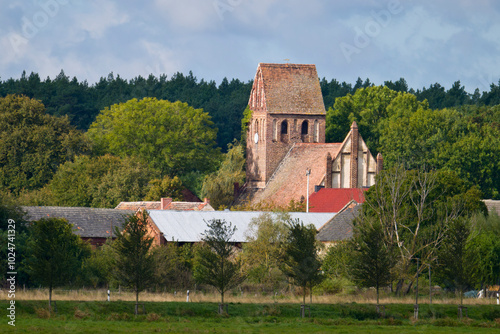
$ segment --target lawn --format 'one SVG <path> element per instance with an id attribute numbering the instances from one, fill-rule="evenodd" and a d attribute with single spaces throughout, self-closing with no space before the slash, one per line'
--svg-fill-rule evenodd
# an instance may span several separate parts
<path id="1" fill-rule="evenodd" d="M 457 320 L 457 305 L 421 305 L 419 320 L 413 320 L 413 305 L 403 304 L 387 304 L 384 318 L 377 314 L 374 305 L 353 303 L 345 304 L 312 304 L 310 318 L 299 318 L 300 306 L 296 304 L 249 304 L 243 303 L 229 304 L 228 315 L 221 316 L 216 313 L 217 303 L 144 302 L 146 313 L 134 316 L 134 302 L 124 301 L 107 302 L 85 301 L 57 301 L 57 314 L 49 314 L 46 301 L 16 301 L 16 327 L 8 326 L 6 316 L 0 325 L 0 332 L 27 333 L 191 333 L 324 333 L 328 332 L 349 333 L 500 333 L 500 305 L 472 305 L 468 307 L 468 319 Z M 7 303 L 3 300 L 1 308 L 5 310 Z"/>

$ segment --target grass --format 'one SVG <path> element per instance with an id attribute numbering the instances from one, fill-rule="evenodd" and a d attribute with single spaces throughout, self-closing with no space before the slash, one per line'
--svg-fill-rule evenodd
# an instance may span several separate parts
<path id="1" fill-rule="evenodd" d="M 312 304 L 311 309 L 312 318 L 299 318 L 299 305 L 295 303 L 229 303 L 229 315 L 220 316 L 216 312 L 218 303 L 204 302 L 195 303 L 177 302 L 144 302 L 147 314 L 133 315 L 134 302 L 128 301 L 105 302 L 101 301 L 71 301 L 57 300 L 57 314 L 50 314 L 47 309 L 47 301 L 37 300 L 16 300 L 16 328 L 9 327 L 5 319 L 0 324 L 0 332 L 12 331 L 18 333 L 34 332 L 39 333 L 151 333 L 155 332 L 232 333 L 238 332 L 245 333 L 265 332 L 282 333 L 322 333 L 326 332 L 359 333 L 465 333 L 500 333 L 500 305 L 468 305 L 469 318 L 457 320 L 457 305 L 442 304 L 430 305 L 421 305 L 419 321 L 413 320 L 413 305 L 403 304 L 387 304 L 385 317 L 380 317 L 375 311 L 375 306 L 370 304 L 347 303 L 331 304 Z M 8 302 L 2 301 L 0 308 L 5 310 Z"/>

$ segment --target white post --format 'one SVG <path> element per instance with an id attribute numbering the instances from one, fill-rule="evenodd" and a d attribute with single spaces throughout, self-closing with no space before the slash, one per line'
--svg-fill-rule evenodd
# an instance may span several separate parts
<path id="1" fill-rule="evenodd" d="M 109 303 L 110 299 L 110 290 L 107 290 L 107 300 Z"/>
<path id="2" fill-rule="evenodd" d="M 187 297 L 186 302 L 189 302 L 189 290 L 187 290 Z"/>
<path id="3" fill-rule="evenodd" d="M 306 204 L 306 211 L 308 214 L 309 210 L 309 178 L 311 170 L 310 169 L 306 169 L 307 183 L 307 187 Z"/>
<path id="4" fill-rule="evenodd" d="M 500 305 L 500 295 L 497 291 L 497 305 Z"/>

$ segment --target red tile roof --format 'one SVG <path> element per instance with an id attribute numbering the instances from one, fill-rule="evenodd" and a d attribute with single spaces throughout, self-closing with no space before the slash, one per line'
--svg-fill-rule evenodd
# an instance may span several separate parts
<path id="1" fill-rule="evenodd" d="M 315 65 L 301 64 L 276 64 L 260 63 L 257 72 L 256 80 L 258 80 L 261 71 L 263 86 L 264 84 L 265 102 L 268 113 L 305 114 L 316 114 L 325 115 L 326 113 L 320 85 Z"/>
<path id="2" fill-rule="evenodd" d="M 346 204 L 348 204 L 352 199 L 358 203 L 364 203 L 364 191 L 368 190 L 365 188 L 361 189 L 357 188 L 324 188 L 313 194 L 309 197 L 310 212 L 338 212 L 342 210 Z"/>

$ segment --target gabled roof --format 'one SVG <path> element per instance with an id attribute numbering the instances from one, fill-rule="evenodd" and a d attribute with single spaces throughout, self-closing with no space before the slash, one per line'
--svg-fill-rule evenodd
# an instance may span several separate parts
<path id="1" fill-rule="evenodd" d="M 227 222 L 231 222 L 237 229 L 233 237 L 232 242 L 246 242 L 245 234 L 252 219 L 256 218 L 264 212 L 253 211 L 180 211 L 158 210 L 149 210 L 148 213 L 150 218 L 164 236 L 167 241 L 188 242 L 200 242 L 202 235 L 207 228 L 206 222 L 213 219 L 222 219 Z M 290 213 L 291 219 L 300 219 L 306 225 L 312 224 L 318 229 L 331 219 L 336 214 L 330 213 L 314 213 L 295 212 Z"/>
<path id="2" fill-rule="evenodd" d="M 249 104 L 250 108 L 254 110 L 259 107 L 253 102 L 254 90 L 257 95 L 264 93 L 259 97 L 264 100 L 265 108 L 268 113 L 275 114 L 326 114 L 325 108 L 320 85 L 315 65 L 301 64 L 277 64 L 259 63 L 251 94 Z"/>
<path id="3" fill-rule="evenodd" d="M 124 210 L 128 210 L 137 211 L 138 209 L 155 210 L 160 209 L 161 205 L 161 201 L 140 201 L 136 202 L 120 202 L 115 208 L 115 209 Z"/>
<path id="4" fill-rule="evenodd" d="M 490 200 L 483 200 L 489 212 L 493 212 L 494 210 L 500 217 L 500 200 L 494 200 L 488 199 Z"/>
<path id="5" fill-rule="evenodd" d="M 307 195 L 307 181 L 306 170 L 311 169 L 309 180 L 309 194 L 314 193 L 314 186 L 321 184 L 326 172 L 326 159 L 328 152 L 332 156 L 336 156 L 341 144 L 339 143 L 297 143 L 291 149 L 289 153 L 275 172 L 264 189 L 255 193 L 254 197 L 250 200 L 254 203 L 270 200 L 278 205 L 284 206 L 288 205 L 291 200 L 299 201 L 302 195 L 305 199 Z"/>
<path id="6" fill-rule="evenodd" d="M 335 242 L 345 240 L 351 238 L 353 234 L 353 226 L 352 222 L 360 213 L 361 207 L 361 203 L 352 207 L 347 207 L 342 211 L 340 212 L 323 226 L 323 227 L 319 229 L 319 233 L 317 234 L 316 239 L 323 242 Z"/>
<path id="7" fill-rule="evenodd" d="M 310 212 L 340 212 L 344 207 L 347 204 L 352 200 L 356 201 L 358 203 L 364 203 L 364 192 L 369 189 L 365 188 L 323 188 L 312 194 L 309 199 Z"/>
<path id="8" fill-rule="evenodd" d="M 115 226 L 120 228 L 128 215 L 133 215 L 136 211 L 125 210 L 79 207 L 29 206 L 25 206 L 21 208 L 27 213 L 26 218 L 29 221 L 36 221 L 45 218 L 63 218 L 73 225 L 74 233 L 84 238 L 106 238 L 114 235 L 113 231 Z"/>

